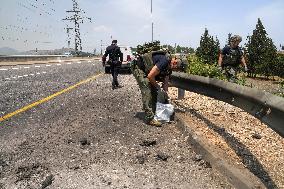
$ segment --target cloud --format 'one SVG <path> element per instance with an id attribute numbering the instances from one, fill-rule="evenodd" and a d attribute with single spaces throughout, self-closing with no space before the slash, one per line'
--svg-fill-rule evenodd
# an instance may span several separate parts
<path id="1" fill-rule="evenodd" d="M 272 39 L 275 41 L 283 41 L 284 25 L 280 23 L 283 23 L 284 13 L 284 1 L 280 0 L 276 0 L 278 1 L 274 1 L 267 5 L 254 10 L 247 15 L 246 21 L 248 25 L 252 27 L 251 29 L 255 29 L 255 26 L 257 22 L 257 19 L 260 18 L 267 32 L 270 37 L 273 36 Z"/>
<path id="2" fill-rule="evenodd" d="M 104 25 L 99 25 L 101 26 L 97 26 L 93 28 L 93 31 L 96 32 L 111 32 L 112 29 Z"/>

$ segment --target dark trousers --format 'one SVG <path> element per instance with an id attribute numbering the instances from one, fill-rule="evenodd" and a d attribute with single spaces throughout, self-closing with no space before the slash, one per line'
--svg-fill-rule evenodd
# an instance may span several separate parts
<path id="1" fill-rule="evenodd" d="M 112 86 L 114 86 L 114 87 L 119 85 L 117 77 L 118 77 L 120 66 L 112 65 L 110 66 L 112 77 L 113 77 Z"/>

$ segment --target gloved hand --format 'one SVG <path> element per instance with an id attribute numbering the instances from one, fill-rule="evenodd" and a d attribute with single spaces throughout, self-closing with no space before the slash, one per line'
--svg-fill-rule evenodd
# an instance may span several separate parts
<path id="1" fill-rule="evenodd" d="M 244 68 L 245 72 L 248 72 L 248 69 L 246 65 Z"/>
<path id="2" fill-rule="evenodd" d="M 163 103 L 168 103 L 169 101 L 169 97 L 167 91 L 166 91 L 162 88 L 160 87 L 161 86 L 157 87 L 157 101 Z"/>
<path id="3" fill-rule="evenodd" d="M 222 71 L 223 70 L 222 66 L 218 65 L 217 69 L 220 71 Z"/>

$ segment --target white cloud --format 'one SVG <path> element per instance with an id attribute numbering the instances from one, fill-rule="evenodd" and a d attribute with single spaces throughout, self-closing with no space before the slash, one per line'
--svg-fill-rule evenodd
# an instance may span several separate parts
<path id="1" fill-rule="evenodd" d="M 112 29 L 104 25 L 99 25 L 101 26 L 97 26 L 93 28 L 93 31 L 96 32 L 111 32 Z"/>
<path id="2" fill-rule="evenodd" d="M 251 31 L 256 28 L 255 27 L 258 18 L 260 18 L 269 36 L 270 37 L 275 41 L 280 41 L 284 42 L 283 36 L 284 30 L 283 20 L 284 16 L 284 1 L 280 0 L 276 0 L 278 1 L 273 1 L 268 5 L 262 7 L 252 11 L 248 15 L 246 19 L 248 21 L 246 21 L 249 26 L 251 26 Z M 278 44 L 275 45 L 278 46 Z"/>

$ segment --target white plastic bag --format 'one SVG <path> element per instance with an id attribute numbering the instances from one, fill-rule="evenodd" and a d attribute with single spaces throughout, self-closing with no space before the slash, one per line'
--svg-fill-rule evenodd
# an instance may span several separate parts
<path id="1" fill-rule="evenodd" d="M 174 106 L 171 104 L 165 104 L 158 102 L 157 101 L 156 108 L 156 113 L 154 117 L 155 120 L 162 122 L 170 122 L 170 118 L 174 112 Z"/>

